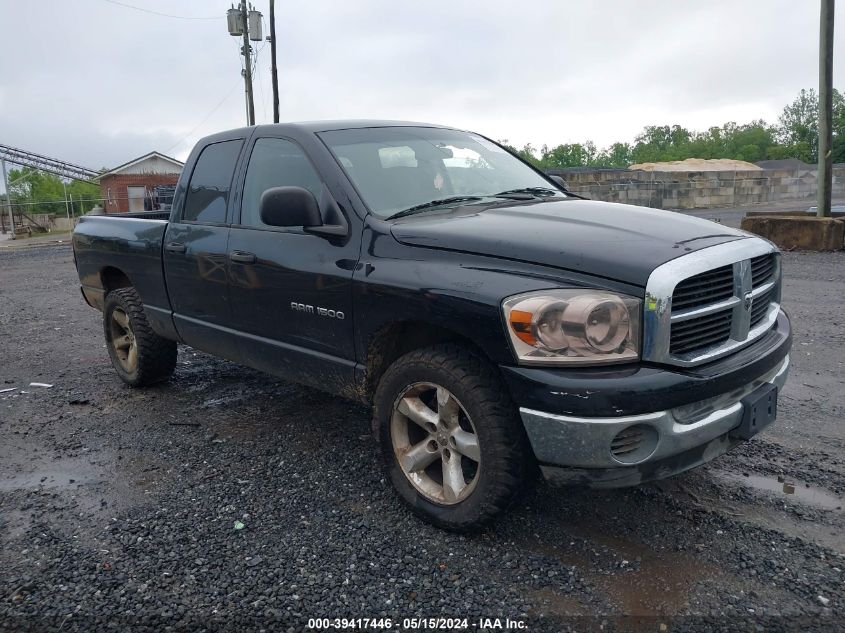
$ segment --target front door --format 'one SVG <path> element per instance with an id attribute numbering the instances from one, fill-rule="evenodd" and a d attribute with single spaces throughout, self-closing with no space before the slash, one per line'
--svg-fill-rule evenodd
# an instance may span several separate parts
<path id="1" fill-rule="evenodd" d="M 203 149 L 192 172 L 178 220 L 169 224 L 164 239 L 164 269 L 168 292 L 174 312 L 174 322 L 181 339 L 189 345 L 232 360 L 238 360 L 238 348 L 231 327 L 231 308 L 229 302 L 226 257 L 230 229 L 226 219 L 233 175 L 243 143 L 242 138 L 210 144 Z"/>
<path id="2" fill-rule="evenodd" d="M 273 186 L 297 186 L 309 189 L 325 207 L 330 197 L 318 173 L 300 147 L 292 141 L 281 138 L 258 138 L 253 145 L 244 179 L 240 221 L 232 226 L 228 248 L 233 327 L 238 330 L 243 363 L 273 374 L 337 391 L 352 380 L 355 356 L 351 291 L 352 276 L 358 255 L 358 239 L 338 241 L 307 233 L 300 227 L 272 227 L 261 222 L 259 205 L 262 193 Z"/>

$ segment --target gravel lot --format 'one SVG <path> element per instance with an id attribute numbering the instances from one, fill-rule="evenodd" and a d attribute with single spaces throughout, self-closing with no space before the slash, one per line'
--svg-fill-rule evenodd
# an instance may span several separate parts
<path id="1" fill-rule="evenodd" d="M 172 382 L 146 391 L 127 389 L 112 371 L 102 339 L 100 315 L 82 302 L 68 245 L 0 249 L 0 391 L 0 422 L 0 630 L 304 630 L 310 617 L 383 617 L 444 616 L 469 618 L 469 630 L 482 630 L 480 618 L 510 617 L 534 631 L 843 630 L 845 619 L 845 459 L 845 375 L 843 371 L 845 254 L 785 254 L 785 303 L 795 330 L 793 373 L 780 399 L 780 421 L 760 436 L 710 465 L 667 481 L 626 490 L 601 492 L 551 488 L 542 483 L 493 528 L 471 537 L 445 533 L 417 521 L 400 505 L 375 462 L 376 447 L 369 434 L 369 410 L 319 392 L 284 383 L 184 347 Z M 778 475 L 795 484 L 795 494 L 784 495 Z"/>

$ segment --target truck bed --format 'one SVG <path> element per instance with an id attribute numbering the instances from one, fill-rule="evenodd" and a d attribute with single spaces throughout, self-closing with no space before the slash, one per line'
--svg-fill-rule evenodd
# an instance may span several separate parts
<path id="1" fill-rule="evenodd" d="M 166 310 L 171 310 L 166 291 L 162 262 L 162 243 L 168 223 L 168 212 L 146 212 L 130 214 L 93 216 L 82 217 L 73 233 L 72 242 L 83 293 L 87 302 L 94 307 L 102 310 L 104 287 L 111 284 L 121 285 L 123 276 L 128 277 L 130 284 L 136 288 L 145 305 Z M 122 270 L 120 277 L 115 274 Z"/>

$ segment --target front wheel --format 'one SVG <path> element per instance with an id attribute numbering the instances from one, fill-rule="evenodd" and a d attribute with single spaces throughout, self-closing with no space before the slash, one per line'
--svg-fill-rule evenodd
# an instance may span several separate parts
<path id="1" fill-rule="evenodd" d="M 388 474 L 400 497 L 421 517 L 439 527 L 457 531 L 466 531 L 480 527 L 508 507 L 526 481 L 531 461 L 531 453 L 521 422 L 495 367 L 472 351 L 456 345 L 440 345 L 408 353 L 395 362 L 382 377 L 375 397 L 374 430 L 378 437 Z"/>
<path id="2" fill-rule="evenodd" d="M 163 338 L 154 332 L 147 319 L 139 296 L 133 288 L 120 288 L 109 293 L 106 298 L 103 313 L 105 339 L 113 367 L 124 382 L 133 387 L 144 387 L 169 379 L 175 369 L 177 357 L 177 346 L 175 342 Z"/>

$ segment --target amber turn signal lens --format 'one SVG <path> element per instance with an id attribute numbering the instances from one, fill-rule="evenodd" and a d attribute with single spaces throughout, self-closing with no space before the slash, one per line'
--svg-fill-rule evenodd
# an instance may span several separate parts
<path id="1" fill-rule="evenodd" d="M 509 317 L 511 327 L 517 337 L 524 342 L 533 346 L 537 343 L 536 339 L 533 335 L 531 325 L 533 314 L 530 312 L 519 310 L 511 310 Z"/>

